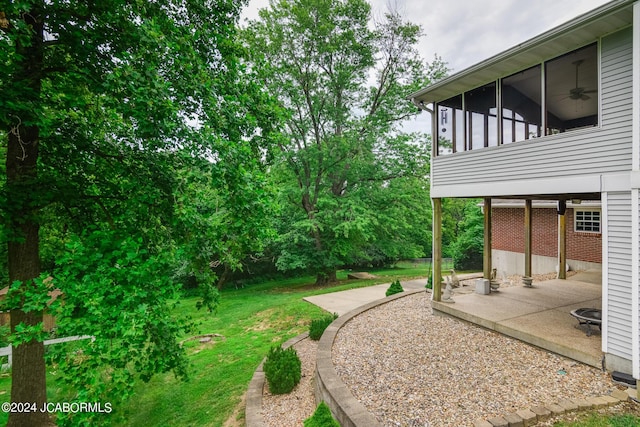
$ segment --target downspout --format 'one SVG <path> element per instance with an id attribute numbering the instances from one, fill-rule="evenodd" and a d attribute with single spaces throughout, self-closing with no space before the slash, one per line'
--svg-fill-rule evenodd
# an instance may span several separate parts
<path id="1" fill-rule="evenodd" d="M 640 198 L 639 194 L 640 180 L 640 2 L 635 2 L 633 6 L 632 65 L 632 154 L 631 189 L 632 247 L 631 273 L 632 277 L 632 326 L 632 364 L 633 376 L 638 381 L 640 377 L 640 294 L 639 288 L 640 274 L 640 232 L 639 228 L 640 214 Z"/>

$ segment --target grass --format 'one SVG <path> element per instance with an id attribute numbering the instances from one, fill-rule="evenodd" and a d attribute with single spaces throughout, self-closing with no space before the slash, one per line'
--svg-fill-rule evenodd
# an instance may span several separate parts
<path id="1" fill-rule="evenodd" d="M 237 425 L 243 425 L 244 412 L 241 402 L 254 371 L 272 346 L 308 330 L 310 322 L 327 314 L 324 310 L 302 300 L 303 297 L 400 280 L 427 276 L 428 267 L 424 264 L 403 263 L 395 268 L 369 270 L 378 278 L 367 280 L 347 280 L 347 271 L 338 272 L 340 283 L 331 287 L 316 287 L 312 277 L 270 281 L 237 289 L 223 290 L 217 312 L 213 314 L 195 309 L 197 298 L 183 298 L 177 310 L 182 314 L 191 316 L 201 323 L 195 334 L 220 334 L 225 338 L 214 338 L 210 343 L 201 343 L 197 340 L 185 342 L 191 366 L 189 382 L 178 381 L 172 374 L 157 375 L 148 383 L 137 383 L 132 397 L 125 404 L 115 405 L 111 418 L 115 425 L 128 426 L 154 426 L 169 425 L 192 426 L 221 426 L 231 417 L 237 420 Z M 64 391 L 57 388 L 52 373 L 48 372 L 48 399 L 52 402 L 63 402 Z M 0 402 L 9 401 L 11 379 L 8 373 L 0 375 Z M 0 411 L 0 424 L 5 424 L 8 416 Z"/>
<path id="2" fill-rule="evenodd" d="M 129 426 L 176 425 L 221 426 L 235 411 L 241 422 L 244 416 L 243 410 L 237 410 L 255 369 L 274 344 L 280 344 L 290 338 L 308 330 L 311 319 L 319 318 L 327 314 L 323 310 L 302 300 L 302 297 L 388 282 L 397 277 L 405 279 L 426 276 L 425 265 L 417 266 L 404 264 L 399 268 L 371 271 L 379 278 L 370 280 L 346 280 L 347 272 L 340 272 L 337 278 L 343 282 L 331 288 L 314 286 L 312 277 L 267 282 L 237 290 L 223 291 L 220 305 L 216 315 L 208 315 L 194 310 L 195 299 L 184 301 L 182 305 L 187 313 L 203 322 L 200 328 L 202 333 L 218 333 L 224 336 L 224 340 L 211 345 L 196 344 L 189 349 L 192 366 L 192 380 L 186 384 L 176 381 L 170 375 L 158 376 L 149 384 L 140 384 L 133 398 L 121 408 Z"/>
<path id="3" fill-rule="evenodd" d="M 607 415 L 592 413 L 588 413 L 578 421 L 570 422 L 562 422 L 554 423 L 554 427 L 635 427 L 640 425 L 640 417 L 631 414 L 617 415 Z"/>

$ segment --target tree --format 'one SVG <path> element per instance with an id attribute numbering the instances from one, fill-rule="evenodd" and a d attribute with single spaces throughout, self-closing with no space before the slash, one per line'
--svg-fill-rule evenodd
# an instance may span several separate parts
<path id="1" fill-rule="evenodd" d="M 54 355 L 55 362 L 78 388 L 78 400 L 112 400 L 128 395 L 135 374 L 146 380 L 155 372 L 173 370 L 183 377 L 186 361 L 175 337 L 185 326 L 170 316 L 166 301 L 177 289 L 170 277 L 179 267 L 200 274 L 207 290 L 203 303 L 213 308 L 215 293 L 208 263 L 217 260 L 234 266 L 239 253 L 250 244 L 243 227 L 253 226 L 251 208 L 264 199 L 262 154 L 278 121 L 278 112 L 251 73 L 242 66 L 243 49 L 235 41 L 235 28 L 243 2 L 232 0 L 168 0 L 161 2 L 133 2 L 114 0 L 99 2 L 26 0 L 0 3 L 0 152 L 6 155 L 6 179 L 0 183 L 1 236 L 7 245 L 9 292 L 3 308 L 11 310 L 11 331 L 14 348 L 11 399 L 15 402 L 35 402 L 39 408 L 46 400 L 43 316 L 53 286 L 65 295 L 47 308 L 58 316 L 58 333 L 94 335 L 82 355 Z M 49 425 L 48 413 L 10 413 L 9 426 Z M 213 240 L 205 250 L 197 242 L 200 231 Z M 102 363 L 111 365 L 105 373 Z"/>
<path id="2" fill-rule="evenodd" d="M 450 243 L 450 252 L 454 260 L 454 268 L 462 270 L 467 270 L 482 269 L 483 265 L 484 235 L 484 218 L 481 210 L 478 205 L 479 199 L 465 199 L 448 206 L 459 208 L 456 229 L 455 240 Z M 451 215 L 452 211 L 449 211 L 447 216 Z"/>
<path id="3" fill-rule="evenodd" d="M 402 222 L 418 204 L 427 204 L 426 189 L 415 199 L 406 198 L 407 191 L 415 193 L 416 178 L 424 180 L 428 174 L 428 149 L 425 137 L 404 134 L 400 124 L 418 112 L 406 99 L 407 94 L 444 75 L 447 69 L 438 58 L 430 65 L 421 60 L 415 47 L 422 32 L 418 26 L 403 21 L 398 13 L 390 12 L 370 29 L 371 13 L 369 4 L 363 0 L 272 0 L 269 9 L 260 11 L 260 21 L 250 23 L 244 34 L 255 66 L 288 113 L 283 140 L 279 142 L 271 173 L 280 191 L 283 207 L 278 244 L 280 254 L 276 264 L 282 269 L 302 269 L 316 273 L 319 285 L 334 280 L 336 268 L 359 260 L 373 260 L 381 250 L 383 256 L 417 255 L 419 251 L 414 241 L 404 241 L 405 252 L 397 245 L 387 253 L 383 248 L 391 248 L 390 239 L 406 237 L 423 224 Z"/>

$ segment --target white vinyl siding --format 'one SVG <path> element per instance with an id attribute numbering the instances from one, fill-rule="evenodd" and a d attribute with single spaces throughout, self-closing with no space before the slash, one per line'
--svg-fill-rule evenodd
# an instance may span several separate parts
<path id="1" fill-rule="evenodd" d="M 447 197 L 447 187 L 456 188 L 458 197 L 467 197 L 458 190 L 469 185 L 471 195 L 473 185 L 479 183 L 504 183 L 534 179 L 561 179 L 571 177 L 599 176 L 605 174 L 631 171 L 632 145 L 631 105 L 632 99 L 631 83 L 632 71 L 631 60 L 632 56 L 631 31 L 627 29 L 604 38 L 601 42 L 601 119 L 599 127 L 539 138 L 505 145 L 458 153 L 433 159 L 432 168 L 432 186 L 439 197 Z M 537 188 L 538 193 L 554 193 L 555 188 Z M 588 190 L 596 192 L 601 191 L 599 187 Z M 496 193 L 483 196 L 503 195 Z"/>
<path id="2" fill-rule="evenodd" d="M 632 105 L 632 30 L 629 28 L 602 39 L 601 67 L 602 73 L 601 87 L 602 93 L 602 116 L 603 126 L 610 126 L 631 125 Z"/>
<path id="3" fill-rule="evenodd" d="M 607 243 L 608 263 L 607 279 L 608 283 L 607 310 L 607 352 L 626 359 L 632 360 L 632 333 L 631 329 L 632 317 L 630 301 L 632 297 L 632 280 L 631 267 L 632 263 L 631 210 L 631 195 L 628 191 L 619 193 L 607 193 L 607 227 L 608 239 Z"/>

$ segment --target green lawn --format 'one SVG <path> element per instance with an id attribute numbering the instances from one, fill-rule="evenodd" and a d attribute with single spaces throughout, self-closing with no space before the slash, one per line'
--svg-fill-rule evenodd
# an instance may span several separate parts
<path id="1" fill-rule="evenodd" d="M 556 427 L 636 427 L 640 425 L 640 417 L 629 414 L 608 416 L 600 414 L 591 413 L 587 414 L 578 421 L 572 422 L 561 422 L 553 424 Z"/>
<path id="2" fill-rule="evenodd" d="M 197 334 L 220 334 L 225 338 L 214 338 L 211 343 L 200 344 L 197 340 L 185 343 L 191 363 L 190 380 L 186 382 L 176 380 L 172 374 L 158 375 L 149 382 L 136 384 L 134 394 L 126 404 L 115 406 L 111 418 L 116 425 L 129 426 L 221 426 L 237 410 L 237 417 L 244 418 L 244 413 L 239 405 L 254 371 L 272 345 L 279 344 L 290 338 L 308 330 L 311 319 L 320 317 L 326 313 L 318 307 L 303 301 L 302 297 L 370 285 L 426 276 L 428 270 L 426 266 L 403 263 L 396 268 L 370 271 L 378 277 L 374 280 L 346 281 L 346 271 L 339 272 L 340 283 L 330 288 L 318 288 L 313 285 L 314 278 L 310 277 L 274 281 L 223 291 L 217 312 L 213 314 L 195 309 L 197 298 L 185 298 L 177 308 L 181 313 L 190 315 L 200 323 Z M 6 373 L 0 376 L 0 402 L 9 401 L 10 375 Z M 49 401 L 59 402 L 62 391 L 55 387 L 54 375 L 49 371 L 48 383 Z M 6 424 L 6 414 L 0 412 L 0 424 Z"/>

